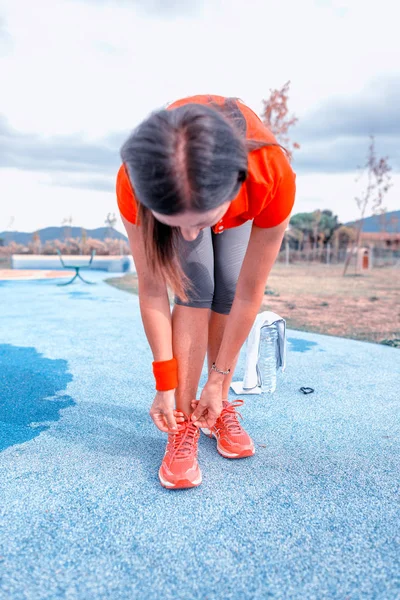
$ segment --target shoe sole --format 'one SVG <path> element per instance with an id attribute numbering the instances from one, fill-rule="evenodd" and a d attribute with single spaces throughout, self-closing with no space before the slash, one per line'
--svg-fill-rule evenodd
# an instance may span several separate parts
<path id="1" fill-rule="evenodd" d="M 190 481 L 186 479 L 179 480 L 174 482 L 171 482 L 163 478 L 161 474 L 161 467 L 158 474 L 161 485 L 167 489 L 184 489 L 191 488 L 199 486 L 202 482 L 202 477 L 201 472 L 198 478 L 193 481 Z"/>
<path id="2" fill-rule="evenodd" d="M 255 450 L 254 446 L 250 449 L 245 450 L 239 454 L 231 453 L 221 448 L 219 441 L 215 433 L 206 428 L 201 428 L 202 433 L 203 431 L 209 438 L 211 434 L 217 441 L 217 450 L 221 456 L 225 457 L 223 458 L 238 459 L 252 456 L 255 454 Z"/>

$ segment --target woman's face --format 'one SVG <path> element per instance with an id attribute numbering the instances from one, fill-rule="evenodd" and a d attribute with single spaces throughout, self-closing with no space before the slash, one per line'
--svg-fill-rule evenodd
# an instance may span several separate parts
<path id="1" fill-rule="evenodd" d="M 216 224 L 224 215 L 227 211 L 232 201 L 228 201 L 216 208 L 203 213 L 188 211 L 182 214 L 170 216 L 151 211 L 155 218 L 162 223 L 174 227 L 179 227 L 183 237 L 186 241 L 194 241 L 197 237 L 200 231 L 206 227 L 210 227 Z"/>

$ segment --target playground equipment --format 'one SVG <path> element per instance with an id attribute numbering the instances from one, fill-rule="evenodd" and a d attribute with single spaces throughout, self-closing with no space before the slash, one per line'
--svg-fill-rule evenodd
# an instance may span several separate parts
<path id="1" fill-rule="evenodd" d="M 72 279 L 67 282 L 56 284 L 59 286 L 63 286 L 71 284 L 76 278 L 80 278 L 84 283 L 89 284 L 95 284 L 95 282 L 91 282 L 84 279 L 80 274 L 80 270 L 86 268 L 90 268 L 91 264 L 96 253 L 96 250 L 92 250 L 91 257 L 87 265 L 66 265 L 63 260 L 61 252 L 57 249 L 57 255 L 58 253 L 63 268 L 68 269 L 75 269 L 75 274 Z"/>

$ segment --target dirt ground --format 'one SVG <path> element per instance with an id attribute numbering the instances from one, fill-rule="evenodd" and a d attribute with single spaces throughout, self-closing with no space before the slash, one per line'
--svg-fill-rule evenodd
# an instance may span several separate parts
<path id="1" fill-rule="evenodd" d="M 63 271 L 30 270 L 16 269 L 0 269 L 0 280 L 19 280 L 34 279 L 57 278 L 65 278 L 69 273 L 67 274 Z"/>
<path id="2" fill-rule="evenodd" d="M 265 295 L 261 310 L 272 310 L 287 320 L 289 328 L 374 342 L 391 341 L 391 345 L 397 345 L 396 340 L 400 340 L 400 268 L 376 268 L 361 276 L 350 275 L 342 277 L 343 266 L 315 265 L 288 265 L 276 264 L 269 277 Z M 135 275 L 126 275 L 122 279 L 112 278 L 107 280 L 110 284 L 132 293 L 137 293 L 137 281 Z"/>
<path id="3" fill-rule="evenodd" d="M 275 311 L 286 319 L 289 327 L 348 338 L 378 342 L 400 338 L 400 269 L 392 268 L 373 269 L 364 275 L 358 276 L 350 275 L 342 277 L 343 267 L 322 265 L 312 266 L 286 265 L 276 265 L 270 275 L 263 304 L 266 309 Z"/>

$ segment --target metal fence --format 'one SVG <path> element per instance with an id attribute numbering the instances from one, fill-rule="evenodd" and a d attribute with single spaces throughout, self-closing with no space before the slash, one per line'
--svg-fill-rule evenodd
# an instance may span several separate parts
<path id="1" fill-rule="evenodd" d="M 333 248 L 328 246 L 321 248 L 306 248 L 302 250 L 295 250 L 287 246 L 280 251 L 277 261 L 283 264 L 294 264 L 298 263 L 307 264 L 328 264 L 339 265 L 344 263 L 348 254 L 347 248 Z M 369 248 L 371 267 L 400 266 L 400 250 L 394 250 L 383 248 Z"/>

